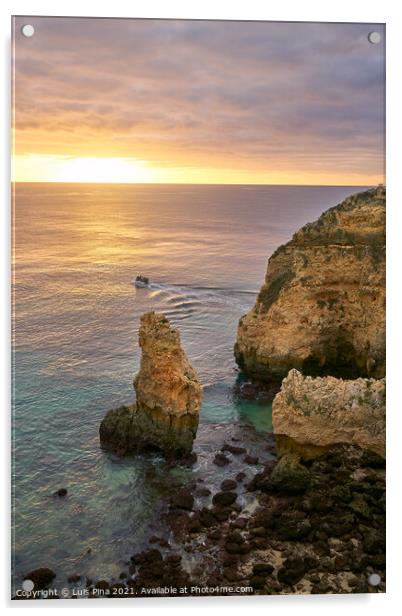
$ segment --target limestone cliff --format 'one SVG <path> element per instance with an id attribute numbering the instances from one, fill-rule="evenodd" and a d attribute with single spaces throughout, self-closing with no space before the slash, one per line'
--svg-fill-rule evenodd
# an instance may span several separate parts
<path id="1" fill-rule="evenodd" d="M 133 453 L 149 449 L 160 449 L 169 456 L 185 455 L 191 451 L 193 440 L 196 434 L 202 400 L 202 387 L 195 372 L 181 347 L 179 332 L 171 326 L 167 318 L 162 315 L 153 312 L 142 315 L 139 336 L 139 343 L 142 350 L 140 369 L 134 380 L 134 386 L 136 393 L 136 404 L 109 411 L 100 425 L 100 438 L 102 446 L 122 454 Z"/>
<path id="2" fill-rule="evenodd" d="M 273 400 L 273 427 L 276 439 L 278 453 L 292 452 L 301 454 L 305 459 L 313 458 L 336 444 L 348 444 L 355 445 L 385 457 L 385 379 L 370 379 L 360 378 L 353 380 L 344 380 L 331 377 L 305 377 L 294 368 L 282 382 L 281 390 Z"/>
<path id="3" fill-rule="evenodd" d="M 385 371 L 385 188 L 379 187 L 352 196 L 324 213 L 317 221 L 307 224 L 297 232 L 288 243 L 278 248 L 268 261 L 266 278 L 253 309 L 240 319 L 235 350 L 235 356 L 240 369 L 257 380 L 266 381 L 283 379 L 291 368 L 296 368 L 307 374 L 345 376 L 349 378 L 366 377 L 383 378 Z"/>

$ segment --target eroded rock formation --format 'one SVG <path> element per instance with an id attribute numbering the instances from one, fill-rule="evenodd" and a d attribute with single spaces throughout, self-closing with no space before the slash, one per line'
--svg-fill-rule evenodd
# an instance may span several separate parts
<path id="1" fill-rule="evenodd" d="M 100 425 L 100 438 L 102 446 L 115 451 L 120 454 L 134 453 L 149 449 L 159 449 L 169 457 L 181 456 L 191 452 L 193 440 L 196 434 L 202 400 L 202 387 L 195 372 L 181 346 L 179 333 L 163 315 L 152 312 L 142 315 L 139 336 L 139 342 L 142 352 L 140 369 L 134 380 L 134 386 L 136 393 L 136 401 L 134 405 L 109 411 Z"/>
<path id="2" fill-rule="evenodd" d="M 369 450 L 385 458 L 385 379 L 370 379 L 360 378 L 353 380 L 344 380 L 333 377 L 305 377 L 294 368 L 283 381 L 281 389 L 273 400 L 273 426 L 279 455 L 288 452 L 298 453 L 305 459 L 313 458 L 323 453 L 336 444 L 356 445 L 363 449 Z"/>
<path id="3" fill-rule="evenodd" d="M 317 221 L 306 225 L 294 235 L 291 241 L 277 249 L 268 262 L 266 278 L 253 309 L 240 319 L 235 350 L 236 359 L 240 368 L 251 377 L 261 381 L 281 380 L 292 367 L 301 370 L 304 374 L 345 376 L 349 378 L 366 377 L 382 378 L 385 372 L 385 188 L 379 187 L 349 197 L 339 205 L 326 211 Z"/>

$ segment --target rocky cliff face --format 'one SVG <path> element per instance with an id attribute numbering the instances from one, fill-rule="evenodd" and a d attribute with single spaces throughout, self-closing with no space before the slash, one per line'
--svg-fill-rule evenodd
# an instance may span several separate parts
<path id="1" fill-rule="evenodd" d="M 385 188 L 379 187 L 351 196 L 337 206 L 328 210 L 316 221 L 306 225 L 294 235 L 291 241 L 277 249 L 268 262 L 266 278 L 253 309 L 240 319 L 235 350 L 235 356 L 240 369 L 257 380 L 266 381 L 283 379 L 291 368 L 296 368 L 307 374 L 345 376 L 349 378 L 366 377 L 383 378 L 385 370 Z"/>
<path id="2" fill-rule="evenodd" d="M 294 368 L 282 382 L 281 390 L 273 400 L 273 427 L 276 437 L 278 453 L 292 452 L 300 454 L 305 459 L 313 458 L 337 444 L 355 445 L 385 457 L 385 379 L 370 379 L 360 378 L 353 380 L 344 380 L 331 377 L 305 377 Z"/>
<path id="3" fill-rule="evenodd" d="M 181 347 L 179 332 L 171 326 L 168 320 L 162 315 L 151 312 L 142 316 L 139 334 L 139 342 L 142 352 L 140 370 L 134 380 L 134 386 L 136 393 L 136 405 L 109 411 L 100 425 L 100 438 L 102 446 L 122 454 L 133 453 L 149 449 L 159 449 L 170 457 L 180 456 L 191 452 L 193 440 L 196 434 L 202 399 L 202 387 L 195 372 Z"/>

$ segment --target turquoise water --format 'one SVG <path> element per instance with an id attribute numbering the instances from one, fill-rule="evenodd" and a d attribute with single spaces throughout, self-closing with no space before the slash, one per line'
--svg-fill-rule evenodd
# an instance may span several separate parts
<path id="1" fill-rule="evenodd" d="M 78 570 L 96 578 L 117 576 L 128 557 L 145 543 L 151 529 L 158 529 L 158 511 L 174 480 L 187 481 L 198 474 L 212 484 L 219 479 L 219 471 L 210 466 L 211 456 L 235 432 L 252 452 L 264 444 L 264 434 L 272 430 L 270 405 L 238 400 L 231 391 L 238 375 L 232 352 L 239 317 L 251 307 L 265 274 L 267 257 L 299 227 L 360 188 L 352 187 L 313 187 L 23 184 L 16 185 L 14 272 L 13 409 L 13 576 L 16 585 L 30 569 L 47 565 L 57 571 L 57 583 L 62 586 L 67 576 Z M 150 309 L 161 311 L 180 329 L 182 344 L 205 385 L 205 398 L 195 447 L 199 460 L 193 469 L 169 469 L 159 456 L 140 456 L 131 460 L 120 460 L 99 450 L 98 426 L 107 409 L 133 400 L 132 380 L 140 362 L 137 341 L 139 316 Z M 135 289 L 131 281 L 139 272 L 151 277 L 151 289 Z M 52 496 L 59 487 L 67 487 L 69 495 L 63 500 Z"/>

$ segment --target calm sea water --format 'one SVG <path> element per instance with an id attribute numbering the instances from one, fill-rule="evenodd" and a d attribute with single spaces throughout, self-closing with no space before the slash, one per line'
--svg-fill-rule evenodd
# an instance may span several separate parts
<path id="1" fill-rule="evenodd" d="M 129 556 L 142 546 L 152 526 L 157 530 L 159 506 L 173 479 L 187 481 L 197 474 L 213 484 L 217 472 L 210 469 L 210 458 L 235 427 L 248 445 L 258 447 L 253 436 L 271 430 L 271 406 L 235 400 L 231 391 L 237 377 L 232 351 L 239 317 L 253 305 L 256 294 L 264 278 L 268 256 L 298 228 L 361 187 L 310 187 L 151 185 L 21 184 L 15 186 L 14 249 L 14 362 L 13 462 L 14 515 L 13 525 L 14 581 L 19 586 L 23 575 L 38 566 L 49 566 L 57 572 L 57 583 L 63 587 L 66 577 L 76 571 L 98 578 L 116 576 Z M 193 469 L 168 469 L 160 456 L 145 456 L 123 461 L 99 450 L 98 425 L 108 409 L 133 400 L 132 380 L 139 363 L 137 337 L 140 314 L 150 310 L 162 311 L 181 331 L 182 344 L 205 385 L 205 397 L 196 445 L 199 461 Z M 135 289 L 131 281 L 140 272 L 152 280 L 151 289 Z M 70 494 L 65 500 L 52 497 L 54 491 L 65 486 Z"/>

